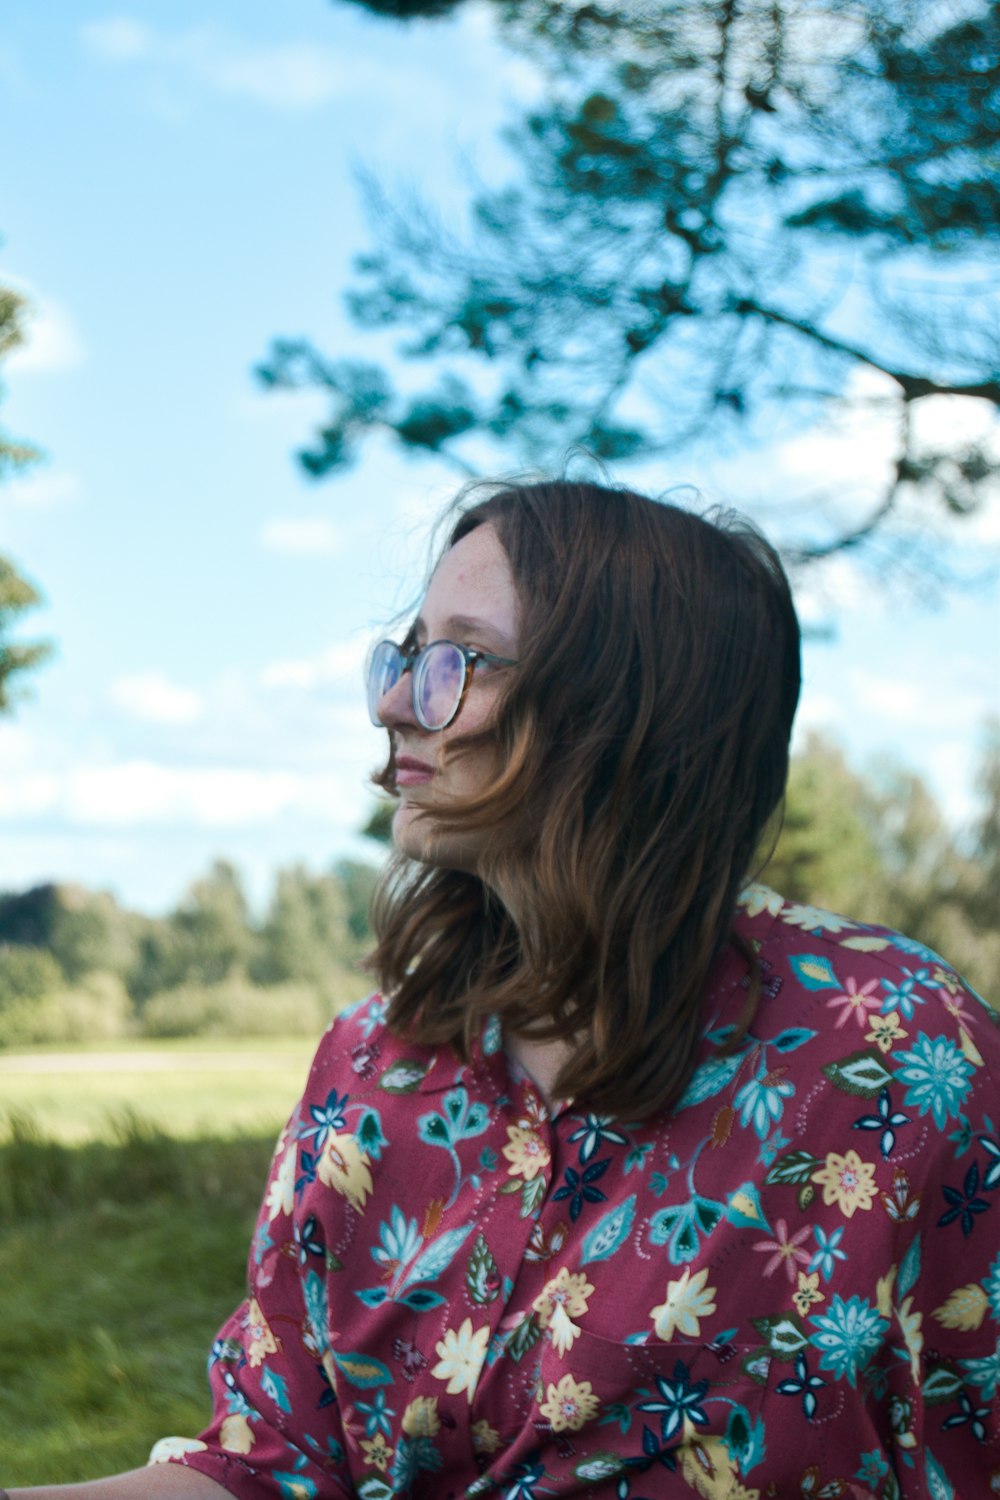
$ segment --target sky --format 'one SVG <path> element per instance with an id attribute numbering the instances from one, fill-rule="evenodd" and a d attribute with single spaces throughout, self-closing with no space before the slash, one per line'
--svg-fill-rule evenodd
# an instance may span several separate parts
<path id="1" fill-rule="evenodd" d="M 396 186 L 420 185 L 447 206 L 461 201 L 464 161 L 487 171 L 497 158 L 496 128 L 536 85 L 528 66 L 497 51 L 485 10 L 473 5 L 435 26 L 395 27 L 332 0 L 219 0 L 208 9 L 185 0 L 148 0 L 117 9 L 77 0 L 7 0 L 0 25 L 0 140 L 4 141 L 0 282 L 21 289 L 33 306 L 27 346 L 5 364 L 0 424 L 44 449 L 45 462 L 0 488 L 0 545 L 46 596 L 19 634 L 52 639 L 57 650 L 11 718 L 0 720 L 0 891 L 48 880 L 80 881 L 145 911 L 167 910 L 216 856 L 233 860 L 260 904 L 277 866 L 377 854 L 359 834 L 374 800 L 365 780 L 383 748 L 363 709 L 362 665 L 367 645 L 420 586 L 429 522 L 456 486 L 449 471 L 375 444 L 352 473 L 317 485 L 298 470 L 292 454 L 324 412 L 315 394 L 266 394 L 252 376 L 275 335 L 308 335 L 330 354 L 384 357 L 390 346 L 352 328 L 341 303 L 354 256 L 371 244 L 355 176 L 362 164 Z M 837 737 L 857 768 L 889 756 L 923 775 L 957 829 L 975 816 L 974 770 L 986 714 L 1000 712 L 1000 592 L 996 580 L 954 591 L 936 608 L 916 591 L 884 591 L 851 565 L 838 565 L 799 594 L 803 617 L 837 629 L 807 641 L 797 743 L 813 728 Z M 887 457 L 884 435 L 861 427 L 846 437 L 802 433 L 769 458 L 772 490 L 811 474 L 876 473 Z M 1000 540 L 998 505 L 968 531 L 968 547 L 985 569 Z M 660 477 L 711 491 L 720 474 L 703 455 Z M 947 431 L 955 412 L 944 402 L 933 418 Z"/>

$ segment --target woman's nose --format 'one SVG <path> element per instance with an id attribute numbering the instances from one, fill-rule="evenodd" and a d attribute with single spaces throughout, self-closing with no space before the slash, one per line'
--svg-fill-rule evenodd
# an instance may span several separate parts
<path id="1" fill-rule="evenodd" d="M 379 719 L 386 728 L 392 728 L 398 725 L 414 725 L 418 723 L 413 710 L 412 695 L 412 673 L 406 670 L 393 685 L 384 692 L 378 702 L 376 710 Z"/>

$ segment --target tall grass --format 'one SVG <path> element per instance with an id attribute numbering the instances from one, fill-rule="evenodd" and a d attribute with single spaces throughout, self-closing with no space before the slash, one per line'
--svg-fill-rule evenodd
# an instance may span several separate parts
<path id="1" fill-rule="evenodd" d="M 194 1434 L 207 1419 L 206 1353 L 217 1328 L 243 1295 L 246 1252 L 273 1141 L 273 1132 L 246 1137 L 219 1136 L 180 1141 L 131 1113 L 116 1117 L 109 1139 L 72 1147 L 45 1135 L 28 1114 L 16 1113 L 0 1136 L 0 1486 L 78 1481 L 142 1464 L 156 1438 L 170 1433 Z"/>

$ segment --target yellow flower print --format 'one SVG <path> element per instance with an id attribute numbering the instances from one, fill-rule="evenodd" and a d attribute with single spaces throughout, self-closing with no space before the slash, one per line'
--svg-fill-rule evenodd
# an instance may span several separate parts
<path id="1" fill-rule="evenodd" d="M 297 1148 L 293 1142 L 285 1151 L 279 1168 L 269 1185 L 266 1197 L 266 1205 L 269 1223 L 280 1215 L 290 1216 L 294 1205 L 294 1190 Z"/>
<path id="2" fill-rule="evenodd" d="M 932 980 L 939 985 L 943 985 L 950 995 L 955 996 L 961 991 L 961 984 L 957 975 L 952 971 L 936 966 L 932 973 Z"/>
<path id="3" fill-rule="evenodd" d="M 681 1462 L 682 1474 L 688 1485 L 707 1500 L 730 1500 L 737 1466 L 730 1455 L 724 1439 L 718 1436 L 699 1434 L 688 1417 L 683 1422 L 683 1438 L 677 1452 Z"/>
<path id="4" fill-rule="evenodd" d="M 242 1324 L 248 1331 L 247 1354 L 251 1367 L 256 1368 L 262 1363 L 266 1356 L 277 1351 L 278 1345 L 266 1319 L 263 1314 L 257 1301 L 252 1298 L 248 1305 L 247 1313 Z"/>
<path id="5" fill-rule="evenodd" d="M 220 1443 L 222 1448 L 229 1452 L 241 1454 L 249 1454 L 253 1446 L 255 1439 L 246 1416 L 240 1412 L 226 1417 L 220 1426 Z"/>
<path id="6" fill-rule="evenodd" d="M 869 1017 L 872 1029 L 866 1033 L 865 1040 L 874 1043 L 884 1055 L 890 1051 L 893 1042 L 905 1038 L 910 1034 L 900 1024 L 900 1014 L 894 1010 L 884 1015 L 876 1015 Z"/>
<path id="7" fill-rule="evenodd" d="M 401 1423 L 403 1432 L 411 1438 L 422 1437 L 434 1438 L 440 1430 L 441 1424 L 437 1411 L 438 1397 L 416 1397 L 405 1408 Z"/>
<path id="8" fill-rule="evenodd" d="M 550 1163 L 550 1152 L 539 1134 L 534 1130 L 518 1125 L 507 1126 L 508 1144 L 503 1147 L 503 1154 L 510 1163 L 507 1174 L 532 1180 Z"/>
<path id="9" fill-rule="evenodd" d="M 354 1136 L 349 1133 L 340 1133 L 331 1130 L 327 1137 L 318 1163 L 317 1172 L 320 1181 L 343 1195 L 359 1213 L 363 1212 L 365 1203 L 373 1187 L 368 1154 L 360 1148 Z"/>
<path id="10" fill-rule="evenodd" d="M 922 1313 L 912 1309 L 913 1296 L 907 1296 L 896 1310 L 898 1319 L 903 1332 L 905 1344 L 910 1356 L 912 1378 L 915 1384 L 919 1383 L 921 1363 L 920 1358 L 924 1344 L 922 1329 Z"/>
<path id="11" fill-rule="evenodd" d="M 664 1341 L 672 1340 L 676 1332 L 688 1337 L 700 1337 L 700 1319 L 711 1316 L 717 1309 L 713 1299 L 717 1289 L 705 1285 L 709 1271 L 705 1267 L 692 1278 L 690 1269 L 685 1270 L 680 1280 L 668 1282 L 665 1302 L 649 1310 L 657 1336 Z"/>
<path id="12" fill-rule="evenodd" d="M 501 1442 L 499 1432 L 491 1426 L 485 1418 L 472 1424 L 471 1431 L 473 1451 L 478 1454 L 492 1454 L 498 1450 Z"/>
<path id="13" fill-rule="evenodd" d="M 147 1461 L 150 1466 L 180 1458 L 187 1454 L 207 1451 L 207 1444 L 199 1439 L 186 1438 L 173 1436 L 158 1440 L 154 1445 Z"/>
<path id="14" fill-rule="evenodd" d="M 932 1315 L 939 1323 L 948 1328 L 964 1331 L 978 1330 L 982 1324 L 989 1305 L 987 1294 L 979 1283 L 971 1283 L 953 1290 L 944 1304 L 934 1309 Z"/>
<path id="15" fill-rule="evenodd" d="M 446 1389 L 448 1394 L 455 1395 L 465 1392 L 471 1404 L 488 1347 L 490 1335 L 489 1326 L 484 1326 L 474 1331 L 471 1318 L 466 1318 L 458 1330 L 449 1329 L 435 1347 L 440 1359 L 430 1372 L 434 1377 L 448 1382 Z"/>
<path id="16" fill-rule="evenodd" d="M 812 1174 L 812 1180 L 823 1186 L 823 1202 L 828 1206 L 836 1204 L 845 1217 L 851 1218 L 857 1209 L 870 1210 L 877 1191 L 874 1181 L 875 1165 L 863 1162 L 854 1150 L 848 1150 L 843 1156 L 835 1152 L 828 1152 L 824 1166 Z"/>
<path id="17" fill-rule="evenodd" d="M 581 1316 L 586 1313 L 589 1299 L 595 1289 L 583 1273 L 571 1273 L 566 1267 L 562 1267 L 556 1276 L 550 1280 L 532 1304 L 533 1310 L 539 1314 L 539 1323 L 542 1329 L 546 1329 L 556 1309 L 561 1307 L 570 1318 Z"/>
<path id="18" fill-rule="evenodd" d="M 553 1432 L 578 1431 L 596 1416 L 600 1406 L 599 1398 L 594 1395 L 590 1381 L 577 1382 L 571 1374 L 567 1374 L 556 1384 L 550 1383 L 547 1388 L 546 1399 L 539 1408 L 542 1416 L 549 1422 Z"/>
<path id="19" fill-rule="evenodd" d="M 798 1275 L 798 1286 L 792 1298 L 795 1308 L 804 1319 L 807 1315 L 810 1307 L 815 1304 L 825 1300 L 825 1294 L 818 1290 L 819 1278 L 819 1271 L 811 1274 L 799 1270 Z"/>
<path id="20" fill-rule="evenodd" d="M 361 1446 L 365 1462 L 382 1472 L 386 1472 L 393 1453 L 383 1434 L 379 1431 L 373 1439 L 361 1439 Z"/>

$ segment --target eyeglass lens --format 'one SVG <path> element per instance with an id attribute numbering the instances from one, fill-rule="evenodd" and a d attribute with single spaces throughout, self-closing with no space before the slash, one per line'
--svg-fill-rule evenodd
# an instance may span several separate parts
<path id="1" fill-rule="evenodd" d="M 449 642 L 437 642 L 419 652 L 413 668 L 413 705 L 416 716 L 423 727 L 432 730 L 444 727 L 452 717 L 460 701 L 465 679 L 465 659 L 458 647 Z M 399 649 L 392 642 L 382 642 L 376 649 L 371 662 L 368 684 L 368 709 L 373 723 L 381 725 L 378 709 L 381 698 L 394 687 L 402 675 L 403 659 Z"/>
<path id="2" fill-rule="evenodd" d="M 418 718 L 427 729 L 443 727 L 452 716 L 460 699 L 465 677 L 465 661 L 461 652 L 452 644 L 444 642 L 433 645 L 422 654 L 415 668 L 414 691 L 414 707 Z"/>

